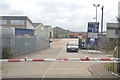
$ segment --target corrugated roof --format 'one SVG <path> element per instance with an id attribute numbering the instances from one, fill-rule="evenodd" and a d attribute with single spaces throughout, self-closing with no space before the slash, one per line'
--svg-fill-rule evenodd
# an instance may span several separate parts
<path id="1" fill-rule="evenodd" d="M 45 25 L 43 26 L 47 29 L 52 26 L 48 25 Z"/>

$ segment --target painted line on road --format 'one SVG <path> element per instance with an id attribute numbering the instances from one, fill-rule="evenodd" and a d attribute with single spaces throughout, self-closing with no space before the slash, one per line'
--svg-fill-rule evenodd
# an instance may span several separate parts
<path id="1" fill-rule="evenodd" d="M 57 69 L 68 70 L 82 70 L 84 69 L 76 68 L 49 68 L 52 69 Z"/>

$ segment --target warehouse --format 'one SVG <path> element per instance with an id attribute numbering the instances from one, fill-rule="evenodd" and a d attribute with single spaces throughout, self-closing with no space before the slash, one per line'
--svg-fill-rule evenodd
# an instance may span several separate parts
<path id="1" fill-rule="evenodd" d="M 41 23 L 34 23 L 35 30 L 36 40 L 36 50 L 40 50 L 44 49 L 49 48 L 50 45 L 49 40 L 50 39 L 48 34 L 46 33 L 48 33 L 45 26 Z"/>
<path id="2" fill-rule="evenodd" d="M 53 28 L 49 25 L 44 25 L 44 26 L 47 31 L 47 35 L 48 35 L 50 39 L 53 39 Z"/>
<path id="3" fill-rule="evenodd" d="M 59 27 L 55 27 L 54 29 L 53 27 L 53 34 L 54 38 L 68 38 L 70 33 L 70 31 L 68 30 L 63 29 Z"/>

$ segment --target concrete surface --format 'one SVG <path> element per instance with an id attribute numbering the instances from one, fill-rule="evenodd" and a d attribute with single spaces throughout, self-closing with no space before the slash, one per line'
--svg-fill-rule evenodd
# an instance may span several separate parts
<path id="1" fill-rule="evenodd" d="M 90 72 L 98 78 L 100 79 L 103 78 L 108 78 L 118 80 L 120 80 L 120 77 L 119 77 L 115 75 L 111 72 L 106 70 L 104 65 L 106 65 L 104 63 L 100 63 L 98 64 L 92 65 L 92 66 L 88 68 Z M 98 68 L 99 68 L 99 69 L 98 70 Z"/>
<path id="2" fill-rule="evenodd" d="M 95 78 L 95 76 L 89 72 L 88 68 L 93 65 L 98 63 L 82 63 L 66 62 L 19 62 L 17 63 L 3 63 L 3 68 L 2 77 L 5 78 Z M 74 52 L 66 52 L 66 43 L 70 41 L 70 42 L 73 41 L 77 42 L 77 39 L 56 39 L 58 40 L 53 40 L 52 44 L 51 42 L 51 47 L 47 49 L 40 51 L 29 54 L 23 55 L 16 58 L 23 58 L 25 57 L 38 59 L 45 58 L 85 58 L 87 56 L 92 58 L 107 57 L 112 57 L 111 55 L 103 53 L 97 54 L 87 52 L 79 50 L 79 52 L 78 53 Z M 98 70 L 100 69 L 98 68 L 97 68 Z"/>

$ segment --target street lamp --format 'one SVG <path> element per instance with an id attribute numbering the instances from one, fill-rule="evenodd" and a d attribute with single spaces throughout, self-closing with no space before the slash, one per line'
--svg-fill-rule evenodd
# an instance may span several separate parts
<path id="1" fill-rule="evenodd" d="M 96 4 L 98 5 L 94 4 L 93 4 L 95 8 L 96 6 L 96 18 L 95 16 L 96 20 L 96 25 L 97 23 L 97 7 L 101 6 L 99 5 L 101 4 Z M 96 52 L 97 50 L 97 44 L 96 46 Z M 100 32 L 98 32 L 97 35 L 100 35 L 98 33 Z"/>
<path id="2" fill-rule="evenodd" d="M 95 19 L 96 17 L 96 23 L 97 21 L 97 7 L 101 6 L 99 5 L 101 4 L 96 4 L 98 5 L 94 4 L 93 4 L 95 8 L 96 6 L 96 15 Z"/>

